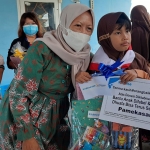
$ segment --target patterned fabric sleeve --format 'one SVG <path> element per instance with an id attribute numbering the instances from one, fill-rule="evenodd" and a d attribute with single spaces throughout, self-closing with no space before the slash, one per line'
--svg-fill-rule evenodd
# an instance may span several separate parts
<path id="1" fill-rule="evenodd" d="M 19 141 L 23 141 L 32 138 L 35 134 L 34 129 L 32 124 L 32 120 L 30 114 L 31 114 L 31 110 L 30 109 L 33 97 L 37 97 L 36 96 L 38 89 L 39 84 L 42 76 L 42 73 L 45 67 L 50 60 L 50 51 L 44 43 L 40 42 L 35 42 L 29 49 L 26 55 L 21 63 L 13 80 L 9 90 L 9 99 L 10 107 L 17 129 L 17 138 Z M 45 58 L 49 57 L 48 58 L 48 59 Z"/>

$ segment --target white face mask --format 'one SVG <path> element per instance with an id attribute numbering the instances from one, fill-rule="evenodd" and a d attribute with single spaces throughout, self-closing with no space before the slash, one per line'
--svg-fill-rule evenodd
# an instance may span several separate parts
<path id="1" fill-rule="evenodd" d="M 81 33 L 72 31 L 71 29 L 66 29 L 68 34 L 66 35 L 63 33 L 62 32 L 63 37 L 68 45 L 74 50 L 77 52 L 81 51 L 85 45 L 89 42 L 90 38 L 90 36 L 86 34 Z"/>

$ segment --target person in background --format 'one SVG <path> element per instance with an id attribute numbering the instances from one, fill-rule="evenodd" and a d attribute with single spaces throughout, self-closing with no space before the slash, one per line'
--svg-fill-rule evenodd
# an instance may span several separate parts
<path id="1" fill-rule="evenodd" d="M 131 14 L 132 30 L 132 46 L 134 51 L 142 55 L 147 61 L 147 63 L 150 69 L 150 36 L 150 18 L 149 13 L 148 13 L 146 8 L 142 5 L 137 5 L 131 10 Z M 139 133 L 140 139 L 139 144 L 140 142 L 140 147 L 142 147 L 142 141 L 145 142 L 150 142 L 150 130 L 140 129 L 140 135 Z M 140 149 L 142 150 L 142 148 Z"/>
<path id="2" fill-rule="evenodd" d="M 4 69 L 4 60 L 2 56 L 0 54 L 0 83 L 1 83 Z"/>
<path id="3" fill-rule="evenodd" d="M 0 148 L 11 150 L 60 150 L 67 150 L 70 142 L 70 129 L 64 118 L 67 114 L 69 109 L 69 103 L 68 94 L 73 92 L 75 87 L 75 77 L 78 72 L 87 70 L 90 60 L 90 52 L 91 48 L 88 43 L 94 28 L 94 14 L 91 8 L 81 4 L 72 4 L 64 8 L 61 14 L 60 23 L 56 30 L 45 33 L 44 38 L 37 38 L 28 51 L 18 68 L 15 76 L 9 88 L 6 92 L 1 104 L 0 111 Z"/>
<path id="4" fill-rule="evenodd" d="M 15 58 L 14 56 L 15 50 L 16 50 L 21 48 L 23 53 L 25 54 L 30 46 L 32 45 L 33 41 L 37 38 L 43 37 L 44 30 L 39 21 L 36 15 L 32 12 L 27 12 L 23 14 L 22 15 L 20 21 L 18 32 L 18 38 L 13 40 L 13 42 L 11 44 L 10 48 L 8 52 L 7 61 L 7 65 L 9 69 L 16 69 L 21 61 L 23 57 L 22 55 L 19 55 L 20 54 L 19 51 L 17 56 L 17 53 Z"/>
<path id="5" fill-rule="evenodd" d="M 141 5 L 136 5 L 131 11 L 131 15 L 130 13 L 132 25 L 132 33 L 131 31 L 132 40 L 131 42 L 133 50 L 141 55 L 146 59 L 149 66 L 150 58 L 150 24 L 149 13 L 148 13 L 146 8 L 145 7 Z"/>

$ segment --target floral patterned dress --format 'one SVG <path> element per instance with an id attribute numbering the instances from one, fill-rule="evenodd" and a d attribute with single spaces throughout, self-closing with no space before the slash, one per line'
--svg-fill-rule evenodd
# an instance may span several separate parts
<path id="1" fill-rule="evenodd" d="M 36 42 L 29 48 L 28 52 L 21 63 L 13 80 L 2 101 L 0 109 L 0 150 L 21 150 L 22 145 L 22 141 L 29 139 L 33 137 L 37 140 L 40 146 L 41 150 L 66 150 L 69 144 L 70 135 L 70 131 L 64 119 L 67 113 L 69 108 L 68 93 L 72 92 L 71 73 L 71 67 L 60 58 L 52 51 L 42 42 Z"/>

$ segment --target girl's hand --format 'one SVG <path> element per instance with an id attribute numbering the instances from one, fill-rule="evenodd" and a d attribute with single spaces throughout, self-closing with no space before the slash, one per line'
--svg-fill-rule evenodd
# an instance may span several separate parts
<path id="1" fill-rule="evenodd" d="M 22 148 L 22 150 L 40 150 L 40 147 L 38 143 L 35 138 L 31 138 L 31 139 L 23 141 Z"/>
<path id="2" fill-rule="evenodd" d="M 138 77 L 138 76 L 135 70 L 133 69 L 131 70 L 127 70 L 125 71 L 125 75 L 123 75 L 120 77 L 121 81 L 121 83 L 125 84 L 130 81 L 132 81 Z"/>
<path id="3" fill-rule="evenodd" d="M 76 82 L 81 83 L 83 83 L 91 80 L 91 77 L 89 73 L 87 72 L 79 72 L 78 74 L 77 72 L 75 79 L 76 77 Z"/>

